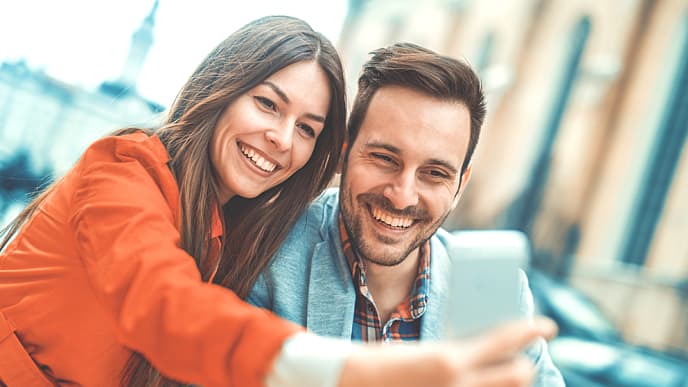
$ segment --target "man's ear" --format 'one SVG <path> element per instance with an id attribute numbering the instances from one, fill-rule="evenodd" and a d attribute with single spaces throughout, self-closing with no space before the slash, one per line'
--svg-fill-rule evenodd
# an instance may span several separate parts
<path id="1" fill-rule="evenodd" d="M 453 210 L 458 204 L 459 200 L 463 193 L 470 179 L 472 171 L 472 164 L 469 164 L 461 176 L 460 181 L 460 186 L 458 191 L 453 201 L 451 209 Z"/>
<path id="2" fill-rule="evenodd" d="M 341 174 L 343 170 L 347 149 L 348 151 L 348 140 L 345 140 L 342 145 L 342 147 L 338 163 L 336 172 L 337 174 Z"/>

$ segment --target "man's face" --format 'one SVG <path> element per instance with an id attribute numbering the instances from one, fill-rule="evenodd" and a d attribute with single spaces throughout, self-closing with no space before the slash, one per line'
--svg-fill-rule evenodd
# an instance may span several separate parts
<path id="1" fill-rule="evenodd" d="M 340 208 L 353 245 L 364 260 L 380 265 L 392 266 L 400 263 L 417 250 L 420 245 L 434 234 L 457 203 L 460 195 L 459 187 L 464 188 L 470 174 L 470 169 L 461 177 L 461 169 L 470 139 L 470 117 L 468 109 L 462 104 L 442 101 L 403 87 L 387 86 L 378 90 L 373 97 L 354 143 L 344 166 L 341 188 Z"/>

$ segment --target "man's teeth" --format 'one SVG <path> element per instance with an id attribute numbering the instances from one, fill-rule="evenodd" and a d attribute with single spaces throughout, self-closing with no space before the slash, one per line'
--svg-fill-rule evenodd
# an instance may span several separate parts
<path id="1" fill-rule="evenodd" d="M 373 208 L 371 212 L 374 218 L 379 221 L 384 223 L 390 226 L 400 228 L 406 228 L 410 227 L 413 223 L 413 219 L 403 217 L 399 217 L 388 214 L 377 208 Z"/>
<path id="2" fill-rule="evenodd" d="M 241 144 L 240 147 L 241 152 L 248 158 L 257 166 L 261 169 L 267 172 L 272 172 L 275 168 L 277 165 L 265 159 L 252 149 L 248 148 Z"/>

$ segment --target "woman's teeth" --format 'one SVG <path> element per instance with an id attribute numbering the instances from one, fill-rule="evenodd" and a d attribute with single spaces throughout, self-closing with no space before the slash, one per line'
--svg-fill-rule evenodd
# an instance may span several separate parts
<path id="1" fill-rule="evenodd" d="M 268 172 L 272 172 L 275 168 L 276 164 L 272 163 L 261 156 L 256 152 L 254 150 L 247 147 L 240 143 L 240 148 L 241 152 L 257 166 L 264 171 Z"/>

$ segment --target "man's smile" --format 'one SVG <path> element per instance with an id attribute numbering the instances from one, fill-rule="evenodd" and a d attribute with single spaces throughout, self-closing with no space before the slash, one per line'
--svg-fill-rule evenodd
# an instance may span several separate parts
<path id="1" fill-rule="evenodd" d="M 391 213 L 371 204 L 368 204 L 367 207 L 370 214 L 377 222 L 390 228 L 397 230 L 405 230 L 411 227 L 416 221 L 415 219 L 410 217 L 397 215 Z"/>

